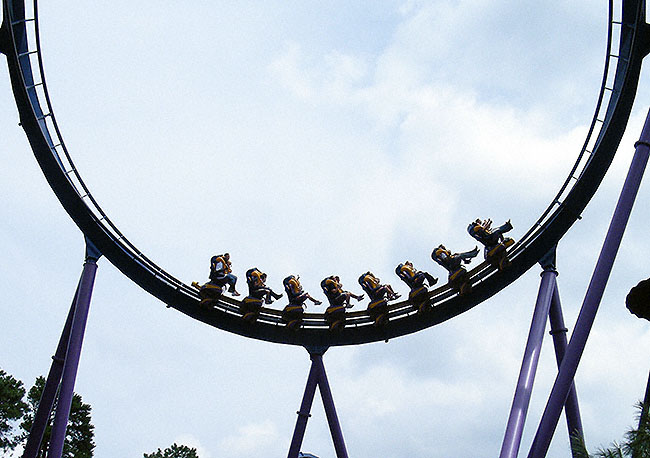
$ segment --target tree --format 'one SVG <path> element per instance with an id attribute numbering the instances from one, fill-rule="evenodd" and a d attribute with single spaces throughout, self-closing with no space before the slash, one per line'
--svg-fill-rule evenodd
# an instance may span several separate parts
<path id="1" fill-rule="evenodd" d="M 600 448 L 594 455 L 589 454 L 585 444 L 583 438 L 578 435 L 571 436 L 572 455 L 576 458 L 624 458 L 627 456 L 624 452 L 623 447 L 619 444 L 615 442 L 607 449 Z"/>
<path id="2" fill-rule="evenodd" d="M 627 450 L 633 458 L 646 458 L 650 457 L 650 424 L 647 394 L 646 395 L 646 399 L 643 403 L 639 402 L 636 406 L 639 413 L 637 414 L 638 428 L 629 430 L 626 434 L 626 446 Z"/>
<path id="3" fill-rule="evenodd" d="M 23 400 L 25 393 L 25 389 L 22 382 L 9 375 L 3 370 L 0 369 L 0 451 L 6 452 L 14 449 L 22 439 L 21 435 L 14 433 L 14 426 L 17 421 L 22 418 L 28 406 Z"/>
<path id="4" fill-rule="evenodd" d="M 583 439 L 578 435 L 572 435 L 571 440 L 572 450 L 575 458 L 624 458 L 628 457 L 637 458 L 650 458 L 650 422 L 648 416 L 648 409 L 646 404 L 640 402 L 635 406 L 639 412 L 637 415 L 638 427 L 628 430 L 625 434 L 625 438 L 622 444 L 615 442 L 608 448 L 600 448 L 594 455 L 590 455 L 587 450 Z"/>
<path id="5" fill-rule="evenodd" d="M 95 446 L 94 439 L 94 427 L 91 422 L 91 406 L 84 403 L 81 396 L 74 392 L 72 401 L 64 445 L 62 458 L 92 458 Z M 20 427 L 28 434 L 32 426 L 34 418 L 45 384 L 45 380 L 42 376 L 37 378 L 34 385 L 29 391 L 27 398 L 29 406 Z M 56 402 L 47 424 L 39 453 L 37 458 L 46 458 L 51 438 Z"/>
<path id="6" fill-rule="evenodd" d="M 191 448 L 184 445 L 178 445 L 175 443 L 163 451 L 159 448 L 156 452 L 150 454 L 144 453 L 144 458 L 199 458 L 197 452 L 195 448 Z"/>

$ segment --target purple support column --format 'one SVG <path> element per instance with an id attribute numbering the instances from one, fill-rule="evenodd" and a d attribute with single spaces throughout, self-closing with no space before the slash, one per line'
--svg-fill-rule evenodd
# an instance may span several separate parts
<path id="1" fill-rule="evenodd" d="M 70 338 L 66 356 L 59 396 L 48 454 L 48 458 L 61 458 L 67 427 L 83 339 L 97 266 L 96 262 L 100 255 L 87 240 L 87 252 L 79 287 Z"/>
<path id="2" fill-rule="evenodd" d="M 332 436 L 337 457 L 340 458 L 348 458 L 347 452 L 344 441 L 339 421 L 336 412 L 332 396 L 321 355 L 317 355 L 313 359 L 313 364 L 318 366 L 319 378 L 319 386 L 328 422 Z"/>
<path id="3" fill-rule="evenodd" d="M 550 334 L 552 335 L 555 349 L 557 365 L 559 370 L 562 361 L 566 352 L 567 342 L 566 334 L 568 330 L 565 326 L 560 300 L 559 291 L 556 284 L 553 295 L 549 317 L 551 326 Z M 583 438 L 583 430 L 575 385 L 572 382 L 565 405 L 565 412 L 569 436 L 576 434 Z"/>
<path id="4" fill-rule="evenodd" d="M 531 396 L 549 309 L 555 285 L 554 279 L 558 272 L 552 269 L 545 269 L 543 273 L 532 320 L 521 368 L 501 451 L 500 458 L 517 458 L 527 412 Z"/>
<path id="5" fill-rule="evenodd" d="M 78 286 L 69 311 L 64 328 L 61 335 L 48 375 L 38 406 L 23 453 L 22 458 L 36 458 L 41 444 L 54 403 L 61 379 L 67 349 L 69 342 L 70 335 L 79 288 Z"/>
<path id="6" fill-rule="evenodd" d="M 305 432 L 308 419 L 310 416 L 310 412 L 319 376 L 318 372 L 318 368 L 314 362 L 314 355 L 311 355 L 312 361 L 311 367 L 301 405 L 300 410 L 297 412 L 298 416 L 288 455 L 288 458 L 297 458 L 301 447 Z"/>
<path id="7" fill-rule="evenodd" d="M 638 432 L 642 431 L 647 428 L 648 416 L 648 406 L 650 402 L 650 375 L 646 387 L 644 399 L 642 405 L 642 409 L 639 417 Z M 636 450 L 632 449 L 632 458 L 644 458 L 644 455 L 646 455 L 645 450 Z M 646 434 L 642 433 L 641 437 L 644 437 Z"/>
<path id="8" fill-rule="evenodd" d="M 298 412 L 298 417 L 288 456 L 288 458 L 297 458 L 301 447 L 317 384 L 319 386 L 323 402 L 326 415 L 332 436 L 337 457 L 340 458 L 348 458 L 348 457 L 337 415 L 322 359 L 322 354 L 327 350 L 322 348 L 317 351 L 313 349 L 308 349 L 312 363 L 300 410 Z"/>
<path id="9" fill-rule="evenodd" d="M 579 315 L 565 355 L 537 431 L 536 436 L 529 454 L 529 458 L 541 458 L 545 457 L 571 386 L 590 331 L 592 326 L 624 232 L 648 159 L 650 148 L 650 112 L 648 113 L 640 139 L 636 144 L 636 150 L 601 251 Z"/>

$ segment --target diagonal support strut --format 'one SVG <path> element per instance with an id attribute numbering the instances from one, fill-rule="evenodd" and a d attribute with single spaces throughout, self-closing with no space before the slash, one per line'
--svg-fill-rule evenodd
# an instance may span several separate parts
<path id="1" fill-rule="evenodd" d="M 331 391 L 322 359 L 322 355 L 328 348 L 323 349 L 308 349 L 312 363 L 300 409 L 297 413 L 298 417 L 289 450 L 288 458 L 297 458 L 302 444 L 317 384 L 319 387 L 328 423 L 332 437 L 337 458 L 348 458 L 340 424 L 337 416 Z"/>
<path id="2" fill-rule="evenodd" d="M 43 437 L 55 402 L 57 403 L 53 428 L 47 458 L 60 458 L 62 455 L 79 360 L 97 266 L 97 261 L 102 255 L 87 238 L 85 260 L 80 280 L 60 339 L 53 360 L 25 448 L 23 452 L 22 458 L 34 458 L 38 455 Z"/>
<path id="3" fill-rule="evenodd" d="M 648 160 L 650 149 L 650 111 L 646 119 L 639 141 L 635 145 L 636 149 L 604 242 L 589 285 L 572 335 L 539 425 L 528 458 L 542 458 L 546 456 L 562 409 L 567 398 L 597 312 L 623 236 Z"/>

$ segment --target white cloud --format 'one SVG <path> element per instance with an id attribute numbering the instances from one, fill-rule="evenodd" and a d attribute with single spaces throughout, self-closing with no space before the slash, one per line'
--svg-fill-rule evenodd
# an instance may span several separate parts
<path id="1" fill-rule="evenodd" d="M 262 422 L 249 423 L 237 429 L 236 433 L 226 437 L 220 441 L 219 446 L 220 456 L 244 457 L 257 454 L 264 455 L 269 449 L 269 447 L 274 445 L 279 439 L 276 425 L 271 420 L 266 420 Z"/>
<path id="2" fill-rule="evenodd" d="M 295 94 L 300 97 L 307 99 L 313 96 L 314 92 L 308 76 L 304 74 L 299 62 L 300 56 L 300 47 L 296 44 L 291 44 L 285 54 L 276 59 L 270 67 L 271 71 L 276 74 L 282 83 Z"/>
<path id="3" fill-rule="evenodd" d="M 419 412 L 439 408 L 449 408 L 464 403 L 480 404 L 482 400 L 481 390 L 473 381 L 457 382 L 447 381 L 440 377 L 422 378 L 406 374 L 401 368 L 386 364 L 380 364 L 369 367 L 367 371 L 354 377 L 346 377 L 337 390 L 342 393 L 340 401 L 346 405 L 354 405 L 355 421 L 359 422 L 380 422 L 387 416 L 396 414 L 400 412 Z M 378 392 L 385 392 L 387 396 L 376 396 Z M 372 387 L 371 391 L 365 388 Z"/>

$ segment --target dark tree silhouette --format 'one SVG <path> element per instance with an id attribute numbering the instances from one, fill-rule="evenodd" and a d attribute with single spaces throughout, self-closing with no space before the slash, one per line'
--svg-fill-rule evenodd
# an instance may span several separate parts
<path id="1" fill-rule="evenodd" d="M 164 450 L 159 449 L 155 452 L 150 454 L 145 453 L 143 458 L 199 458 L 197 452 L 195 448 L 191 448 L 184 445 L 178 445 L 175 443 Z"/>
<path id="2" fill-rule="evenodd" d="M 28 406 L 23 400 L 25 393 L 25 389 L 22 382 L 7 374 L 4 370 L 0 369 L 0 450 L 5 452 L 14 450 L 16 446 L 22 440 L 22 436 L 14 431 L 17 421 L 22 418 Z"/>
<path id="3" fill-rule="evenodd" d="M 94 439 L 94 427 L 91 422 L 91 406 L 84 403 L 80 395 L 74 393 L 73 397 L 63 451 L 62 458 L 92 458 L 95 446 Z M 20 427 L 28 434 L 32 426 L 34 416 L 44 388 L 45 380 L 42 376 L 37 378 L 34 386 L 30 389 L 27 398 L 28 408 Z M 56 403 L 48 421 L 39 453 L 37 458 L 46 458 L 50 443 Z"/>

